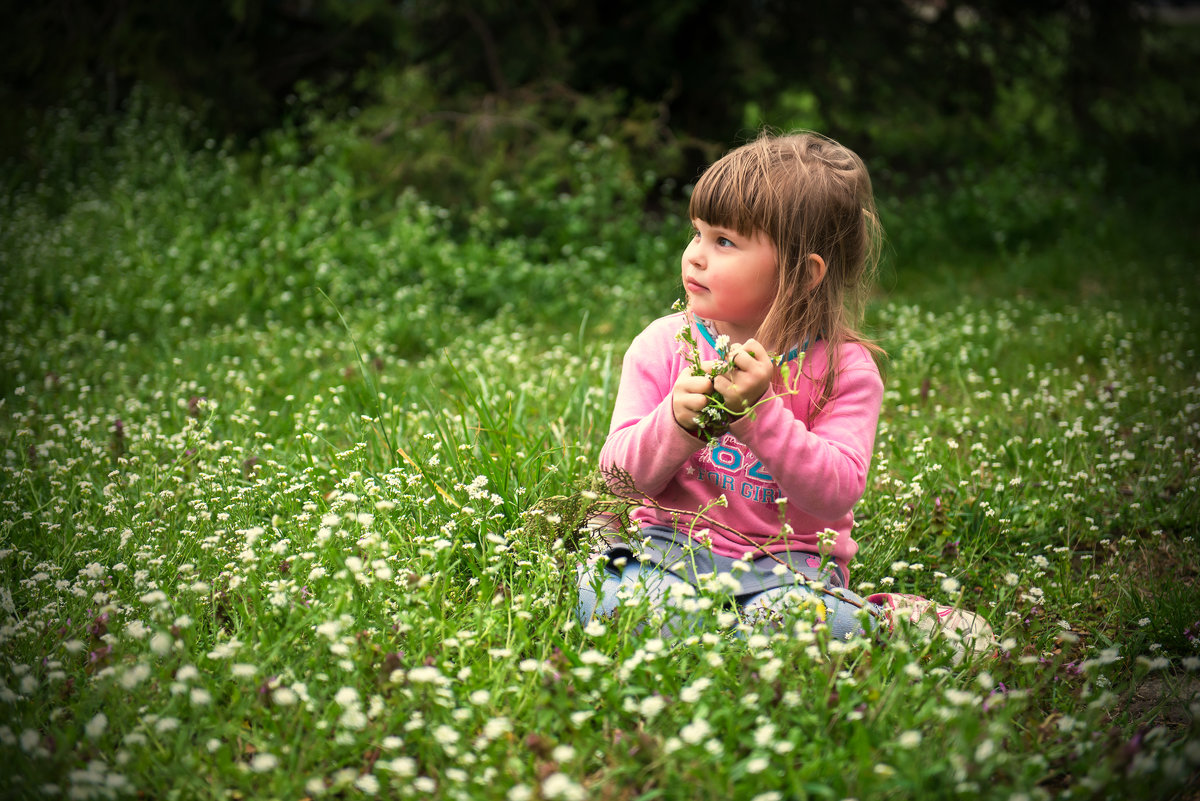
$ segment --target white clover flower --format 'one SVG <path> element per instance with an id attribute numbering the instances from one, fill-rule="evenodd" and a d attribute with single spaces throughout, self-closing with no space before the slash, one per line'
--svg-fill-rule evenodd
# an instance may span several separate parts
<path id="1" fill-rule="evenodd" d="M 334 700 L 339 706 L 345 708 L 358 705 L 359 701 L 359 695 L 357 689 L 347 686 L 339 689 L 335 695 Z"/>
<path id="2" fill-rule="evenodd" d="M 745 769 L 748 774 L 755 775 L 764 771 L 770 766 L 770 760 L 762 756 L 756 756 L 747 761 Z"/>
<path id="3" fill-rule="evenodd" d="M 102 712 L 98 712 L 85 726 L 85 735 L 91 739 L 97 739 L 102 735 L 107 727 L 108 721 L 107 716 Z"/>
<path id="4" fill-rule="evenodd" d="M 257 672 L 256 666 L 248 663 L 233 663 L 230 667 L 231 674 L 236 678 L 251 678 L 255 676 Z"/>
<path id="5" fill-rule="evenodd" d="M 459 732 L 451 727 L 443 724 L 438 726 L 433 733 L 435 740 L 444 747 L 456 744 L 460 738 Z"/>
<path id="6" fill-rule="evenodd" d="M 271 698 L 274 703 L 281 706 L 291 706 L 296 704 L 298 700 L 297 694 L 289 687 L 283 686 L 272 691 Z"/>
<path id="7" fill-rule="evenodd" d="M 177 730 L 180 726 L 180 722 L 177 718 L 171 717 L 163 717 L 156 721 L 155 728 L 159 733 L 166 733 Z"/>
<path id="8" fill-rule="evenodd" d="M 20 748 L 27 753 L 31 754 L 40 747 L 41 737 L 40 733 L 36 730 L 32 729 L 24 729 L 19 737 Z"/>
<path id="9" fill-rule="evenodd" d="M 905 730 L 897 739 L 897 744 L 901 747 L 907 749 L 912 749 L 919 746 L 923 738 L 922 732 L 915 730 Z"/>
<path id="10" fill-rule="evenodd" d="M 749 800 L 751 801 L 782 801 L 783 795 L 778 791 L 767 791 L 756 795 Z"/>
<path id="11" fill-rule="evenodd" d="M 490 740 L 495 740 L 512 729 L 511 723 L 507 717 L 502 716 L 498 716 L 487 721 L 483 728 L 483 735 Z"/>
<path id="12" fill-rule="evenodd" d="M 593 618 L 583 630 L 586 635 L 593 637 L 599 637 L 606 633 L 607 630 L 603 623 L 597 618 Z"/>
<path id="13" fill-rule="evenodd" d="M 401 756 L 388 760 L 383 760 L 377 763 L 377 767 L 394 773 L 402 777 L 410 777 L 416 775 L 417 763 L 412 757 Z"/>
<path id="14" fill-rule="evenodd" d="M 430 666 L 421 666 L 408 670 L 407 677 L 410 682 L 417 683 L 439 683 L 443 678 L 441 673 L 436 667 Z"/>
<path id="15" fill-rule="evenodd" d="M 960 582 L 952 577 L 947 577 L 941 583 L 941 587 L 942 591 L 948 594 L 955 594 L 960 588 Z"/>
<path id="16" fill-rule="evenodd" d="M 151 672 L 150 667 L 142 663 L 138 663 L 125 671 L 121 676 L 119 682 L 124 689 L 131 690 L 143 681 L 149 677 Z"/>
<path id="17" fill-rule="evenodd" d="M 579 654 L 580 661 L 586 665 L 605 665 L 611 662 L 611 658 L 594 649 L 589 649 Z"/>
<path id="18" fill-rule="evenodd" d="M 995 752 L 995 743 L 990 739 L 984 739 L 977 747 L 975 751 L 975 762 L 983 762 L 989 759 Z"/>
<path id="19" fill-rule="evenodd" d="M 665 708 L 666 704 L 665 699 L 659 695 L 651 695 L 642 700 L 638 706 L 638 710 L 641 715 L 647 719 L 651 719 L 657 715 Z"/>
<path id="20" fill-rule="evenodd" d="M 529 801 L 533 796 L 533 792 L 528 786 L 521 784 L 516 784 L 510 789 L 506 795 L 507 801 Z"/>
<path id="21" fill-rule="evenodd" d="M 220 643 L 211 651 L 207 655 L 209 659 L 218 660 L 226 659 L 232 657 L 241 648 L 242 643 L 236 638 L 224 643 Z"/>
<path id="22" fill-rule="evenodd" d="M 699 743 L 708 737 L 711 733 L 711 727 L 704 719 L 694 719 L 692 722 L 683 727 L 679 734 L 680 739 L 685 743 L 694 745 Z"/>
<path id="23" fill-rule="evenodd" d="M 174 641 L 171 636 L 163 632 L 157 632 L 150 637 L 150 648 L 156 655 L 166 655 L 172 648 Z"/>
<path id="24" fill-rule="evenodd" d="M 1170 663 L 1167 657 L 1160 656 L 1152 658 L 1148 658 L 1144 656 L 1140 656 L 1136 659 L 1138 663 L 1145 666 L 1148 671 L 1154 671 L 1164 669 L 1169 667 Z"/>
<path id="25" fill-rule="evenodd" d="M 686 703 L 695 703 L 708 688 L 712 683 L 711 679 L 705 677 L 701 677 L 683 689 L 680 694 L 681 700 Z"/>
<path id="26" fill-rule="evenodd" d="M 125 628 L 125 634 L 135 639 L 139 640 L 145 637 L 149 630 L 141 620 L 132 620 Z"/>
<path id="27" fill-rule="evenodd" d="M 366 727 L 368 719 L 359 706 L 352 706 L 343 711 L 338 720 L 338 725 L 342 728 L 354 731 L 359 731 Z"/>
<path id="28" fill-rule="evenodd" d="M 755 745 L 761 748 L 767 748 L 771 743 L 776 735 L 777 729 L 774 724 L 767 722 L 755 730 L 753 737 Z"/>
<path id="29" fill-rule="evenodd" d="M 378 778 L 372 774 L 368 773 L 364 773 L 357 778 L 354 782 L 354 786 L 366 795 L 374 795 L 378 793 L 380 785 Z"/>
<path id="30" fill-rule="evenodd" d="M 205 706 L 212 702 L 212 696 L 205 688 L 193 688 L 190 692 L 190 700 L 193 705 L 200 706 Z"/>
<path id="31" fill-rule="evenodd" d="M 959 706 L 970 706 L 975 705 L 979 702 L 979 698 L 972 693 L 950 688 L 945 691 L 945 698 L 952 704 Z"/>
<path id="32" fill-rule="evenodd" d="M 543 796 L 548 799 L 562 799 L 562 801 L 582 801 L 586 796 L 583 788 L 572 780 L 565 774 L 561 772 L 555 772 L 546 777 L 543 781 L 541 787 Z"/>
<path id="33" fill-rule="evenodd" d="M 270 772 L 278 767 L 279 761 L 277 757 L 267 752 L 259 752 L 253 756 L 250 763 L 250 767 L 253 772 L 260 773 Z"/>

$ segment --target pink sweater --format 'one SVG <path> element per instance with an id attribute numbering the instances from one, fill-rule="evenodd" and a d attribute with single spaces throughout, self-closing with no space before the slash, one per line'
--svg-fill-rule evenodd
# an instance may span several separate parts
<path id="1" fill-rule="evenodd" d="M 799 393 L 774 397 L 734 424 L 712 449 L 675 423 L 670 394 L 677 376 L 688 366 L 676 336 L 687 318 L 679 312 L 656 320 L 637 336 L 626 353 L 610 431 L 599 458 L 602 471 L 616 466 L 630 475 L 640 498 L 651 498 L 665 508 L 685 511 L 678 517 L 644 505 L 630 515 L 642 525 L 657 524 L 677 528 L 700 540 L 710 540 L 713 552 L 734 558 L 788 550 L 820 553 L 819 535 L 828 528 L 838 533 L 829 555 L 845 569 L 859 547 L 851 536 L 854 505 L 864 493 L 884 387 L 871 354 L 861 345 L 844 345 L 834 395 L 814 422 L 813 416 L 826 368 L 825 342 L 820 340 L 809 348 L 798 380 L 793 361 L 790 383 L 798 383 Z M 696 519 L 695 513 L 723 494 L 728 506 L 708 509 L 707 516 L 744 536 L 740 537 Z M 698 330 L 694 332 L 703 360 L 716 359 L 716 353 Z M 786 499 L 786 521 L 792 531 L 781 534 L 780 499 Z"/>

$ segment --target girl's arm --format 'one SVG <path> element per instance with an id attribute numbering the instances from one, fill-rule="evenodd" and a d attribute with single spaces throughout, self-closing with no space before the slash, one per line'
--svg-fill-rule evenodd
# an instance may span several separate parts
<path id="1" fill-rule="evenodd" d="M 883 385 L 877 369 L 865 354 L 866 363 L 847 369 L 839 375 L 834 395 L 811 428 L 795 416 L 782 397 L 776 397 L 757 407 L 752 414 L 732 424 L 730 431 L 750 448 L 767 469 L 791 505 L 816 518 L 831 521 L 840 519 L 850 512 L 865 491 L 883 393 Z"/>
<path id="2" fill-rule="evenodd" d="M 682 467 L 690 455 L 704 445 L 701 440 L 684 430 L 676 420 L 672 399 L 677 377 L 684 367 L 683 359 L 676 359 L 673 339 L 669 344 L 652 341 L 644 334 L 636 338 L 626 352 L 609 434 L 600 454 L 600 468 L 615 490 L 621 489 L 612 470 L 627 472 L 639 494 L 649 497 L 658 495 Z"/>

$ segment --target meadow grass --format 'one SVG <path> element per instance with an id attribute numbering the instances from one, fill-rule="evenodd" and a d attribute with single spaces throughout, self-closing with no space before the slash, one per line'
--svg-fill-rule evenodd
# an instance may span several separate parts
<path id="1" fill-rule="evenodd" d="M 582 629 L 574 619 L 575 573 L 590 544 L 580 527 L 589 510 L 615 502 L 597 490 L 594 472 L 628 339 L 671 304 L 685 225 L 620 209 L 601 241 L 582 231 L 577 246 L 548 252 L 544 243 L 485 231 L 451 233 L 444 213 L 412 195 L 371 203 L 334 148 L 300 158 L 283 138 L 247 156 L 211 142 L 189 146 L 186 115 L 150 107 L 97 138 L 64 114 L 43 152 L 74 154 L 11 188 L 0 203 L 0 490 L 0 748 L 4 797 L 626 799 L 1169 798 L 1195 792 L 1200 759 L 1200 605 L 1196 585 L 1200 370 L 1194 290 L 1172 278 L 1195 270 L 1194 234 L 1162 235 L 1118 211 L 1019 248 L 946 250 L 925 200 L 881 204 L 911 230 L 894 237 L 893 270 L 870 318 L 888 353 L 885 401 L 868 491 L 857 511 L 855 589 L 915 592 L 983 612 L 1001 640 L 995 653 L 959 661 L 950 643 L 909 633 L 835 641 L 815 619 L 800 617 L 779 630 L 754 630 L 712 603 L 709 631 L 676 643 L 635 633 L 651 612 L 637 607 Z M 581 215 L 584 199 L 547 199 Z"/>

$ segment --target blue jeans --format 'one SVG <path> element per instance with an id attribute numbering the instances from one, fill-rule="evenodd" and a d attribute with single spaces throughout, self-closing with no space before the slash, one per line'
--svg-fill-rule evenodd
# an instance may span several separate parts
<path id="1" fill-rule="evenodd" d="M 653 562 L 642 562 L 632 556 L 590 567 L 582 567 L 579 572 L 579 601 L 576 611 L 580 624 L 587 625 L 593 617 L 606 617 L 623 605 L 644 602 L 663 613 L 664 619 L 660 633 L 666 639 L 677 639 L 701 631 L 699 612 L 687 610 L 687 599 L 696 595 L 690 582 Z M 876 629 L 880 608 L 845 588 L 835 587 L 816 591 L 802 582 L 732 597 L 732 604 L 743 620 L 775 628 L 805 607 L 813 608 L 835 638 L 845 639 L 865 633 L 863 617 L 871 630 Z M 862 610 L 869 612 L 866 616 L 859 615 Z"/>

